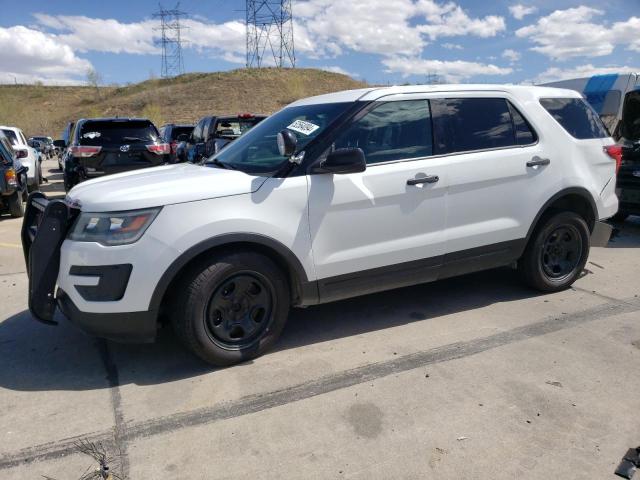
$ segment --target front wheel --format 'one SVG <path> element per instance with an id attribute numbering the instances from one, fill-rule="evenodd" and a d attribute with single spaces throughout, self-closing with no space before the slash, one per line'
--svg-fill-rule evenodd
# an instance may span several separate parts
<path id="1" fill-rule="evenodd" d="M 535 230 L 528 244 L 522 257 L 518 262 L 518 269 L 525 283 L 534 288 L 546 292 L 556 292 L 567 288 L 572 285 L 582 272 L 588 258 L 590 246 L 590 235 L 588 227 L 584 219 L 579 215 L 573 212 L 560 212 L 543 219 L 541 223 Z"/>
<path id="2" fill-rule="evenodd" d="M 248 252 L 220 253 L 205 260 L 192 268 L 183 278 L 173 304 L 172 323 L 177 335 L 188 349 L 207 362 L 217 366 L 228 366 L 260 356 L 272 346 L 279 336 L 286 322 L 290 305 L 289 286 L 285 275 L 271 259 L 261 254 Z"/>

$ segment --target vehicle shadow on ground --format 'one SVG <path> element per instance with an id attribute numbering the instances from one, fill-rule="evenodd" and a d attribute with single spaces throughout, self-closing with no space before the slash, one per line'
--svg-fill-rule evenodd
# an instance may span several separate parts
<path id="1" fill-rule="evenodd" d="M 608 245 L 608 248 L 636 248 L 640 247 L 640 216 L 630 216 L 625 222 L 612 222 L 614 230 L 611 240 Z"/>
<path id="2" fill-rule="evenodd" d="M 302 309 L 293 309 L 284 332 L 275 349 L 279 351 L 395 327 L 480 308 L 497 303 L 514 301 L 537 296 L 536 292 L 521 285 L 514 270 L 504 268 L 428 284 L 420 285 Z M 0 322 L 0 387 L 20 391 L 75 390 L 103 389 L 107 387 L 104 352 L 99 340 L 82 334 L 58 314 L 59 326 L 42 325 L 33 319 L 27 310 Z M 107 342 L 109 354 L 117 367 L 121 384 L 155 385 L 211 373 L 214 369 L 187 352 L 178 342 L 170 328 L 160 330 L 156 344 L 136 345 L 125 345 Z"/>

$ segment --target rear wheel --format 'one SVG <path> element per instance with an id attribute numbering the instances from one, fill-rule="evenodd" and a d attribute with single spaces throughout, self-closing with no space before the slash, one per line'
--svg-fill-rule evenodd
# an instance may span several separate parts
<path id="1" fill-rule="evenodd" d="M 227 366 L 257 357 L 269 349 L 278 338 L 286 322 L 289 309 L 289 287 L 285 276 L 275 263 L 266 256 L 251 252 L 227 253 L 214 256 L 190 270 L 177 287 L 181 289 L 173 303 L 172 321 L 175 331 L 186 347 L 208 363 L 219 366 Z"/>
<path id="2" fill-rule="evenodd" d="M 535 230 L 518 265 L 518 269 L 525 283 L 532 287 L 545 292 L 553 292 L 565 289 L 572 285 L 582 271 L 589 255 L 590 243 L 590 235 L 588 227 L 584 219 L 579 215 L 573 212 L 561 212 L 545 217 Z"/>
<path id="3" fill-rule="evenodd" d="M 16 191 L 9 197 L 8 201 L 9 211 L 11 216 L 15 218 L 19 218 L 24 216 L 25 211 L 25 207 L 23 201 L 23 196 L 20 192 Z"/>

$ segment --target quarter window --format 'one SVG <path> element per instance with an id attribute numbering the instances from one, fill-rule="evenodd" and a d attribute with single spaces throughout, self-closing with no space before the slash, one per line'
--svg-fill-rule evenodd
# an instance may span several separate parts
<path id="1" fill-rule="evenodd" d="M 360 148 L 364 151 L 367 163 L 372 164 L 390 161 L 424 157 L 433 155 L 432 136 L 429 103 L 425 100 L 412 100 L 381 103 L 363 117 L 352 124 L 338 139 L 334 144 L 335 148 Z"/>
<path id="2" fill-rule="evenodd" d="M 511 116 L 506 100 L 502 98 L 449 98 L 430 100 L 434 123 L 435 153 L 440 154 L 499 148 L 513 146 L 515 139 Z"/>
<path id="3" fill-rule="evenodd" d="M 542 98 L 540 103 L 566 131 L 576 139 L 583 139 L 604 138 L 609 136 L 602 122 L 593 108 L 582 99 L 578 98 Z"/>
<path id="4" fill-rule="evenodd" d="M 520 146 L 534 144 L 537 140 L 537 135 L 529 124 L 515 107 L 509 102 L 508 103 L 513 121 L 515 132 L 515 136 L 516 144 Z"/>

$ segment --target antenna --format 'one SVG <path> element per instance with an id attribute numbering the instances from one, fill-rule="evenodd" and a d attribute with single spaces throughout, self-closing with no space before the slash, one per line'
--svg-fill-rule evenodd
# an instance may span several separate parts
<path id="1" fill-rule="evenodd" d="M 170 78 L 184 73 L 184 65 L 182 53 L 182 47 L 184 42 L 181 36 L 182 30 L 186 28 L 180 24 L 181 18 L 187 16 L 186 12 L 179 11 L 180 3 L 179 1 L 173 9 L 167 9 L 163 8 L 162 4 L 159 4 L 159 11 L 153 14 L 153 18 L 160 19 L 160 27 L 154 27 L 154 31 L 160 31 L 162 37 L 154 43 L 161 46 L 162 50 L 161 78 Z"/>
<path id="2" fill-rule="evenodd" d="M 274 65 L 279 68 L 288 67 L 295 67 L 295 57 L 291 0 L 246 0 L 246 68 L 269 66 Z"/>

